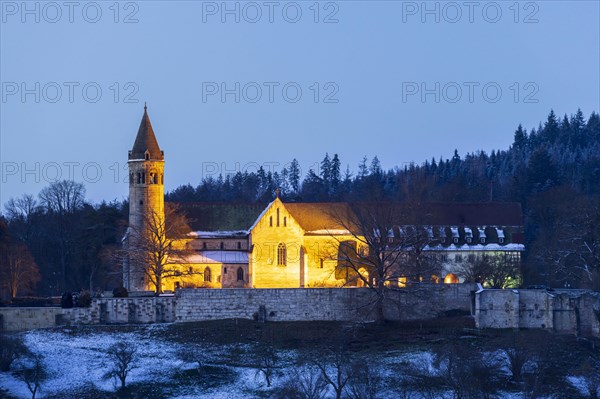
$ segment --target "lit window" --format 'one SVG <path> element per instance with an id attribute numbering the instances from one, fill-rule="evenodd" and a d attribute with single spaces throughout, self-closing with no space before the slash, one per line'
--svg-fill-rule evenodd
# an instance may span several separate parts
<path id="1" fill-rule="evenodd" d="M 455 284 L 459 283 L 459 280 L 457 276 L 451 273 L 447 275 L 446 275 L 444 279 L 444 283 L 447 284 Z"/>
<path id="2" fill-rule="evenodd" d="M 204 271 L 204 281 L 207 282 L 211 282 L 211 271 L 209 267 L 206 267 Z"/>
<path id="3" fill-rule="evenodd" d="M 407 283 L 407 277 L 403 276 L 398 278 L 398 286 L 401 287 L 406 287 Z"/>
<path id="4" fill-rule="evenodd" d="M 285 244 L 281 243 L 278 245 L 277 252 L 277 264 L 280 265 L 285 266 L 287 263 L 287 252 Z"/>
<path id="5" fill-rule="evenodd" d="M 237 281 L 244 281 L 244 271 L 242 267 L 239 267 L 237 270 Z"/>

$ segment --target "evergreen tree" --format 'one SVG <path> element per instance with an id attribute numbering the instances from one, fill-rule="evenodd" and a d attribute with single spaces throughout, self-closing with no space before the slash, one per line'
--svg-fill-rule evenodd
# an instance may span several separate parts
<path id="1" fill-rule="evenodd" d="M 327 152 L 321 163 L 320 168 L 320 175 L 323 182 L 328 187 L 331 183 L 331 162 Z"/>
<path id="2" fill-rule="evenodd" d="M 551 110 L 544 125 L 543 132 L 546 138 L 551 142 L 556 141 L 559 131 L 559 127 L 557 119 L 555 114 L 553 110 Z"/>
<path id="3" fill-rule="evenodd" d="M 291 163 L 290 165 L 289 172 L 289 183 L 294 193 L 299 193 L 300 183 L 300 166 L 298 161 L 294 158 Z"/>
<path id="4" fill-rule="evenodd" d="M 514 135 L 514 146 L 517 150 L 521 150 L 525 148 L 527 144 L 527 135 L 523 128 L 521 124 L 520 123 Z"/>
<path id="5" fill-rule="evenodd" d="M 358 173 L 357 178 L 359 179 L 363 179 L 368 175 L 367 158 L 368 157 L 364 156 L 358 167 Z"/>
<path id="6" fill-rule="evenodd" d="M 370 174 L 372 175 L 376 175 L 378 176 L 382 174 L 382 170 L 380 162 L 377 156 L 375 156 L 372 160 L 370 166 Z"/>

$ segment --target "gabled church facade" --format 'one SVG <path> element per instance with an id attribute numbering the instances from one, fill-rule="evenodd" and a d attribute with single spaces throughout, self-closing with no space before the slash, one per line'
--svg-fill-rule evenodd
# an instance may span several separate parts
<path id="1" fill-rule="evenodd" d="M 365 237 L 372 236 L 374 232 L 364 232 L 356 225 L 350 204 L 342 203 L 285 203 L 278 196 L 270 204 L 217 204 L 183 203 L 179 208 L 191 218 L 191 231 L 178 243 L 190 250 L 185 260 L 173 260 L 182 272 L 162 281 L 163 290 L 191 287 L 220 288 L 281 288 L 362 286 L 364 282 L 355 276 L 351 278 L 341 265 L 340 253 L 342 245 L 351 245 L 357 253 L 369 252 Z M 418 251 L 436 268 L 417 275 L 400 275 L 391 283 L 401 288 L 411 281 L 424 283 L 449 284 L 461 282 L 460 265 L 465 262 L 472 262 L 483 256 L 501 256 L 518 262 L 524 249 L 522 216 L 520 205 L 516 203 L 438 203 L 422 205 L 416 211 L 409 208 L 396 214 L 397 220 L 386 220 L 386 232 L 376 231 L 391 252 L 397 248 L 408 251 L 416 249 L 402 244 L 403 240 L 418 228 L 426 239 Z M 135 246 L 131 232 L 144 230 L 145 216 L 164 217 L 164 174 L 165 156 L 158 144 L 146 108 L 132 149 L 129 153 L 129 201 L 130 207 L 129 228 L 124 245 Z M 130 291 L 150 289 L 149 283 L 143 274 L 133 268 L 126 261 L 123 272 L 123 283 Z M 410 257 L 399 257 L 400 261 L 408 262 Z M 381 207 L 402 205 L 381 203 Z M 360 270 L 368 279 L 369 270 Z"/>

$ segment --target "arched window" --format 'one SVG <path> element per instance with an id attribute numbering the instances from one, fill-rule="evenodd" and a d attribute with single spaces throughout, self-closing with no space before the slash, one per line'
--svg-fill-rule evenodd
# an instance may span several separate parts
<path id="1" fill-rule="evenodd" d="M 277 264 L 280 265 L 285 266 L 287 263 L 287 252 L 285 244 L 281 243 L 280 243 L 277 248 Z"/>
<path id="2" fill-rule="evenodd" d="M 283 226 L 286 227 L 287 227 L 287 218 L 285 215 L 283 218 Z"/>
<path id="3" fill-rule="evenodd" d="M 244 271 L 242 267 L 239 267 L 237 270 L 237 281 L 244 281 Z"/>
<path id="4" fill-rule="evenodd" d="M 273 227 L 273 218 L 271 215 L 269 218 L 269 226 L 272 227 Z"/>
<path id="5" fill-rule="evenodd" d="M 204 281 L 207 282 L 211 282 L 211 271 L 209 267 L 206 267 L 204 271 Z"/>

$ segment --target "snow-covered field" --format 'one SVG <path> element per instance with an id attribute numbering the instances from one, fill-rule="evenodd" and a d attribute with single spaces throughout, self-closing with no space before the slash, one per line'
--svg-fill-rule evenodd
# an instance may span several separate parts
<path id="1" fill-rule="evenodd" d="M 92 329 L 78 330 L 40 330 L 23 333 L 22 338 L 29 349 L 43 356 L 44 364 L 51 376 L 42 385 L 38 399 L 46 396 L 63 397 L 74 397 L 74 392 L 93 391 L 115 392 L 116 381 L 104 379 L 103 376 L 112 364 L 106 352 L 112 344 L 123 341 L 137 348 L 136 366 L 127 377 L 127 384 L 150 385 L 156 387 L 170 387 L 159 394 L 160 398 L 187 399 L 197 398 L 226 399 L 268 397 L 270 391 L 282 386 L 292 373 L 297 352 L 293 350 L 278 352 L 280 371 L 274 376 L 272 387 L 267 387 L 264 379 L 251 364 L 252 360 L 248 358 L 253 349 L 250 345 L 232 345 L 203 344 L 207 347 L 179 343 L 167 339 L 169 326 L 157 324 L 137 327 L 130 330 L 105 331 Z M 402 380 L 397 378 L 402 365 L 410 365 L 434 376 L 440 372 L 433 367 L 433 354 L 427 351 L 414 351 L 391 350 L 377 355 L 377 363 L 380 376 L 397 384 Z M 9 373 L 0 373 L 0 387 L 16 398 L 32 398 L 24 382 Z M 197 364 L 188 353 L 200 353 L 204 364 L 213 371 L 207 377 L 197 372 Z M 582 381 L 574 377 L 568 381 L 583 393 L 584 389 Z M 380 397 L 395 398 L 393 387 L 387 386 Z M 517 399 L 522 395 L 506 393 L 496 397 Z M 495 356 L 501 357 L 499 353 L 489 353 Z M 237 350 L 238 358 L 232 356 Z M 214 379 L 212 383 L 204 379 Z"/>

